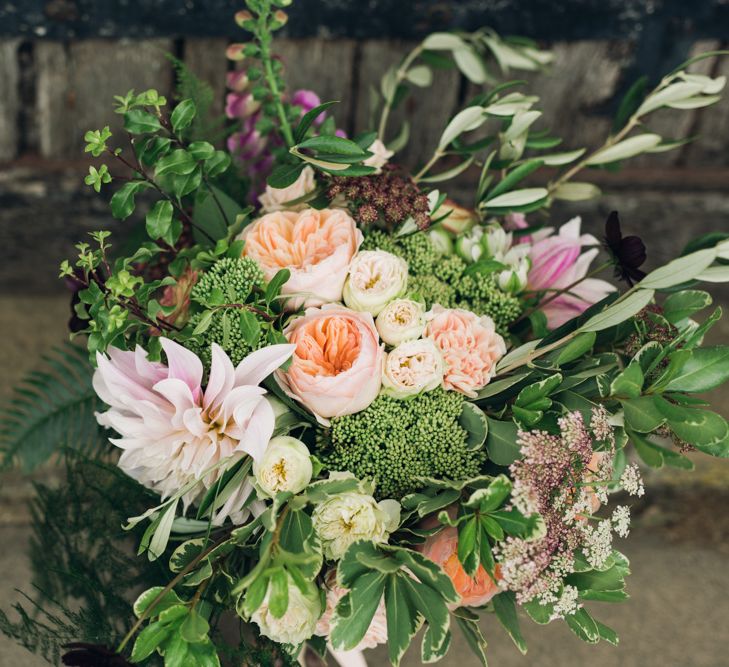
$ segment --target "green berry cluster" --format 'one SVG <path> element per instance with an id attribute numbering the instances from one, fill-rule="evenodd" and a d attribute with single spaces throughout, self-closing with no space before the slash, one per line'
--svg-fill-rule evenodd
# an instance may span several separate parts
<path id="1" fill-rule="evenodd" d="M 219 305 L 221 297 L 225 302 L 236 303 L 244 303 L 250 296 L 255 288 L 262 288 L 265 281 L 263 271 L 255 261 L 246 257 L 237 258 L 225 257 L 216 262 L 204 272 L 192 290 L 191 295 L 192 300 L 204 306 Z"/>
<path id="2" fill-rule="evenodd" d="M 328 469 L 334 471 L 350 471 L 359 478 L 372 478 L 377 482 L 377 498 L 399 498 L 422 487 L 421 477 L 464 479 L 478 475 L 484 456 L 483 451 L 470 451 L 467 446 L 467 431 L 458 423 L 465 398 L 460 394 L 439 388 L 407 400 L 381 395 L 363 412 L 332 419 L 330 429 L 321 429 L 318 434 L 319 456 Z"/>
<path id="3" fill-rule="evenodd" d="M 457 255 L 442 255 L 426 234 L 418 233 L 402 238 L 396 238 L 379 230 L 367 231 L 362 248 L 367 250 L 378 249 L 400 256 L 409 263 L 409 291 L 417 294 L 425 300 L 427 308 L 437 304 L 449 308 L 463 308 L 480 315 L 488 315 L 493 319 L 497 330 L 502 334 L 506 333 L 509 325 L 521 315 L 523 308 L 518 298 L 501 290 L 498 286 L 495 274 L 466 275 L 467 263 Z"/>
<path id="4" fill-rule="evenodd" d="M 267 309 L 265 304 L 257 304 L 258 293 L 265 287 L 264 275 L 261 269 L 255 261 L 249 258 L 233 258 L 227 257 L 219 260 L 203 273 L 191 292 L 191 299 L 198 309 L 191 316 L 189 325 L 192 332 L 204 321 L 209 322 L 202 332 L 195 335 L 185 342 L 186 346 L 198 355 L 208 368 L 211 358 L 211 344 L 215 343 L 221 346 L 236 365 L 251 352 L 267 344 L 266 337 L 260 336 L 252 342 L 245 334 L 240 324 L 241 304 L 260 305 L 261 310 Z M 262 328 L 265 322 L 258 315 L 254 316 Z"/>

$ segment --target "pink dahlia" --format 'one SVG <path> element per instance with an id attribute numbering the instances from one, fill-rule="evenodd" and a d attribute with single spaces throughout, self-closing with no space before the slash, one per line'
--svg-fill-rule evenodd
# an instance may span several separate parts
<path id="1" fill-rule="evenodd" d="M 97 352 L 97 369 L 93 378 L 94 390 L 111 409 L 96 416 L 100 424 L 115 430 L 121 436 L 109 440 L 123 451 L 119 460 L 120 469 L 143 485 L 161 494 L 164 499 L 194 480 L 200 482 L 182 497 L 185 509 L 203 495 L 221 476 L 226 466 L 214 467 L 227 459 L 232 463 L 247 455 L 260 462 L 274 429 L 275 418 L 273 409 L 265 397 L 267 391 L 257 385 L 292 355 L 295 345 L 275 345 L 253 352 L 235 368 L 223 349 L 213 343 L 211 368 L 207 387 L 202 388 L 203 364 L 195 354 L 169 339 L 162 338 L 161 343 L 168 360 L 168 365 L 148 360 L 146 351 L 139 347 L 133 352 L 110 348 L 107 356 Z M 214 519 L 221 524 L 228 515 L 236 523 L 245 517 L 241 508 L 252 487 L 247 483 L 231 495 Z"/>

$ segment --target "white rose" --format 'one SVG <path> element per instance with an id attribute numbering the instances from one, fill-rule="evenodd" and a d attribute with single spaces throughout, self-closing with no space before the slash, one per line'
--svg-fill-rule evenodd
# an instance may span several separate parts
<path id="1" fill-rule="evenodd" d="M 375 316 L 379 314 L 389 302 L 403 295 L 407 288 L 408 266 L 405 260 L 385 251 L 378 250 L 374 251 L 364 251 L 357 254 L 350 265 L 349 273 L 343 289 L 343 300 L 348 307 L 355 310 L 368 312 Z"/>
<path id="2" fill-rule="evenodd" d="M 309 638 L 314 634 L 318 620 L 322 612 L 322 606 L 317 588 L 312 584 L 305 595 L 287 574 L 289 578 L 288 597 L 288 606 L 285 613 L 279 618 L 274 617 L 269 608 L 269 601 L 271 589 L 270 585 L 262 604 L 252 615 L 251 620 L 259 626 L 261 634 L 278 643 L 297 645 Z"/>
<path id="3" fill-rule="evenodd" d="M 314 169 L 307 165 L 294 183 L 285 188 L 278 189 L 267 185 L 265 192 L 261 195 L 259 199 L 263 213 L 269 213 L 281 210 L 300 211 L 308 207 L 308 203 L 302 202 L 295 204 L 289 205 L 289 202 L 299 199 L 313 191 L 316 186 Z"/>
<path id="4" fill-rule="evenodd" d="M 371 145 L 366 149 L 370 152 L 374 154 L 361 163 L 365 166 L 373 167 L 376 169 L 376 173 L 380 173 L 383 167 L 394 153 L 386 148 L 383 142 L 379 139 L 375 139 Z"/>
<path id="5" fill-rule="evenodd" d="M 372 496 L 354 492 L 349 492 L 333 497 L 317 506 L 314 511 L 312 517 L 314 528 L 321 541 L 326 558 L 338 560 L 343 556 L 349 546 L 360 539 L 382 544 L 387 541 L 390 532 L 396 529 L 399 523 L 400 506 L 398 502 L 393 500 L 383 500 L 378 503 Z"/>
<path id="6" fill-rule="evenodd" d="M 404 342 L 420 338 L 426 326 L 424 305 L 410 299 L 396 299 L 388 304 L 377 316 L 376 325 L 381 340 L 391 346 L 396 346 Z"/>
<path id="7" fill-rule="evenodd" d="M 444 371 L 444 362 L 440 351 L 430 338 L 401 343 L 387 355 L 383 372 L 383 392 L 397 398 L 404 398 L 435 389 L 442 383 Z"/>
<path id="8" fill-rule="evenodd" d="M 307 487 L 312 477 L 313 469 L 309 451 L 305 444 L 298 439 L 288 436 L 279 436 L 271 439 L 260 462 L 253 462 L 253 473 L 260 489 L 270 497 L 274 497 L 277 493 L 287 491 L 295 494 Z"/>

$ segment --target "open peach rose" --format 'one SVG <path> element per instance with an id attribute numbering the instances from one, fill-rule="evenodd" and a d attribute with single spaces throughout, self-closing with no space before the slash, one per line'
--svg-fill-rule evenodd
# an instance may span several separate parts
<path id="1" fill-rule="evenodd" d="M 501 591 L 498 585 L 488 574 L 481 564 L 478 568 L 475 577 L 468 576 L 462 566 L 457 556 L 458 542 L 458 532 L 456 528 L 448 526 L 438 533 L 428 538 L 420 549 L 424 556 L 438 564 L 450 578 L 461 599 L 456 606 L 468 606 L 477 607 L 485 604 Z M 500 577 L 498 565 L 495 570 L 497 581 Z"/>
<path id="2" fill-rule="evenodd" d="M 317 210 L 309 208 L 300 212 L 278 211 L 262 216 L 239 236 L 245 240 L 244 255 L 256 260 L 263 270 L 268 281 L 280 270 L 286 267 L 292 273 L 281 293 L 301 295 L 289 300 L 287 308 L 293 310 L 303 307 L 311 307 L 341 300 L 343 288 L 350 264 L 363 240 L 362 234 L 349 214 L 342 209 L 329 209 Z"/>
<path id="3" fill-rule="evenodd" d="M 295 319 L 284 331 L 290 343 L 297 345 L 287 372 L 277 372 L 276 378 L 286 393 L 303 404 L 321 420 L 359 412 L 370 405 L 380 390 L 384 356 L 384 347 L 380 343 L 373 318 L 370 313 L 354 311 L 335 304 L 330 304 L 320 308 L 308 309 L 303 317 Z"/>
<path id="4" fill-rule="evenodd" d="M 432 309 L 426 316 L 428 322 L 423 336 L 432 339 L 443 355 L 446 367 L 443 383 L 445 389 L 459 391 L 472 398 L 489 382 L 495 370 L 497 361 L 507 352 L 503 338 L 496 332 L 493 320 L 487 316 L 480 317 L 469 311 L 461 309 L 447 309 L 435 304 Z"/>

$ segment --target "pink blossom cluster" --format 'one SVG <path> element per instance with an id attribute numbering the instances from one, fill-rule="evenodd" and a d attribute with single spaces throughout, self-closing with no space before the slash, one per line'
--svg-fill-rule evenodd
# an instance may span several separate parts
<path id="1" fill-rule="evenodd" d="M 612 456 L 602 456 L 593 449 L 593 435 L 586 426 L 581 413 L 573 411 L 559 419 L 559 436 L 536 430 L 517 434 L 523 458 L 510 465 L 514 483 L 512 499 L 517 509 L 526 514 L 539 513 L 543 519 L 545 528 L 543 536 L 537 539 L 508 538 L 497 547 L 504 587 L 514 591 L 520 604 L 536 599 L 543 603 L 556 602 L 564 578 L 574 570 L 574 551 L 582 549 L 590 560 L 606 559 L 610 552 L 610 523 L 606 537 L 601 523 L 595 530 L 586 519 L 594 512 L 595 489 L 590 483 L 604 483 L 612 477 Z M 595 413 L 590 425 L 604 436 L 610 438 L 603 413 Z"/>
<path id="2" fill-rule="evenodd" d="M 274 160 L 271 150 L 277 140 L 271 136 L 265 136 L 256 128 L 262 113 L 260 101 L 255 100 L 249 88 L 249 81 L 245 71 L 237 70 L 227 74 L 227 86 L 229 91 L 226 97 L 225 113 L 228 118 L 240 121 L 240 129 L 229 136 L 227 142 L 227 149 L 237 162 L 244 166 L 252 183 L 252 192 L 255 197 L 262 188 L 265 178 L 271 170 Z M 302 89 L 294 92 L 289 100 L 291 104 L 300 107 L 302 116 L 322 103 L 319 97 L 314 91 Z M 322 112 L 314 121 L 314 127 L 320 126 L 326 118 L 326 113 Z"/>

